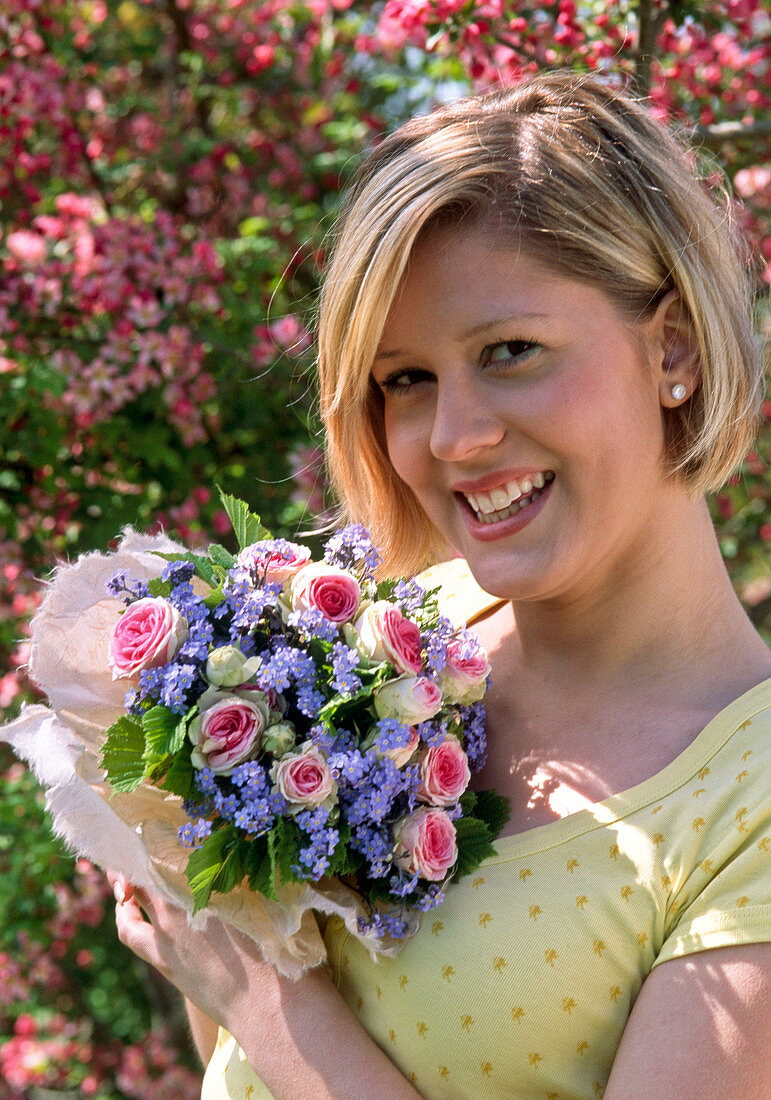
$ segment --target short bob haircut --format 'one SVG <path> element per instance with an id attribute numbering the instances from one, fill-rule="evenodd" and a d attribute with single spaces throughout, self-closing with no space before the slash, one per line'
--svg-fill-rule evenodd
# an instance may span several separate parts
<path id="1" fill-rule="evenodd" d="M 748 280 L 738 258 L 726 212 L 717 206 L 688 163 L 694 158 L 631 97 L 596 80 L 564 72 L 537 75 L 516 87 L 462 100 L 408 122 L 378 145 L 361 164 L 344 202 L 320 302 L 318 330 L 320 405 L 327 436 L 329 470 L 346 518 L 368 525 L 391 573 L 412 573 L 448 555 L 448 548 L 388 459 L 381 394 L 369 375 L 386 319 L 416 240 L 437 226 L 494 224 L 496 247 L 521 246 L 548 269 L 599 287 L 631 321 L 647 316 L 667 291 L 676 290 L 700 352 L 700 381 L 692 397 L 677 409 L 663 410 L 667 472 L 682 479 L 693 496 L 719 488 L 752 446 L 762 391 L 762 371 L 750 321 Z"/>

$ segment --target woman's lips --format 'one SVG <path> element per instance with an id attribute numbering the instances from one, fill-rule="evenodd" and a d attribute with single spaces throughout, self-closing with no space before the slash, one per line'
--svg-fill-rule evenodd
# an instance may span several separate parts
<path id="1" fill-rule="evenodd" d="M 526 501 L 519 499 L 512 502 L 507 508 L 501 509 L 501 517 L 497 518 L 496 513 L 479 517 L 463 493 L 456 493 L 466 525 L 473 537 L 480 541 L 492 541 L 512 535 L 526 526 L 539 514 L 550 494 L 554 479 L 553 473 L 542 489 L 535 489 L 527 496 Z"/>

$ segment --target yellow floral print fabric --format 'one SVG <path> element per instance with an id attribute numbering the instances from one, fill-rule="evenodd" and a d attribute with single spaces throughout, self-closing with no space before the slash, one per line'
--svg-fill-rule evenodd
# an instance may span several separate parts
<path id="1" fill-rule="evenodd" d="M 421 929 L 397 958 L 374 961 L 336 918 L 330 921 L 325 935 L 333 977 L 346 1002 L 368 1032 L 426 1100 L 594 1100 L 602 1095 L 629 1012 L 648 972 L 665 961 L 710 948 L 771 941 L 771 804 L 767 782 L 771 769 L 771 679 L 730 704 L 664 771 L 629 790 L 551 824 L 497 841 L 498 854 L 449 890 L 443 906 L 424 917 Z M 269 1096 L 231 1038 L 223 1033 L 205 1079 L 203 1100 L 260 1100 Z"/>

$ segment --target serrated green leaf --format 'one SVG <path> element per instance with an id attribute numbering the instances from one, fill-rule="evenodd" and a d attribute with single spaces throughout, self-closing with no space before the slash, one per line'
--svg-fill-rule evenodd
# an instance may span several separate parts
<path id="1" fill-rule="evenodd" d="M 108 728 L 101 754 L 101 762 L 111 786 L 115 792 L 127 793 L 137 789 L 145 774 L 145 737 L 140 720 L 132 716 L 122 716 Z"/>
<path id="2" fill-rule="evenodd" d="M 193 791 L 194 769 L 190 759 L 190 751 L 186 752 L 178 752 L 172 759 L 163 777 L 157 784 L 163 789 L 184 799 L 191 798 Z M 188 747 L 192 750 L 192 744 Z"/>
<path id="3" fill-rule="evenodd" d="M 255 542 L 272 538 L 271 533 L 262 524 L 259 516 L 251 512 L 248 506 L 245 502 L 225 493 L 218 487 L 220 498 L 224 509 L 230 519 L 236 539 L 240 548 L 250 545 Z"/>
<path id="4" fill-rule="evenodd" d="M 475 817 L 463 817 L 456 822 L 456 836 L 458 847 L 458 858 L 456 870 L 453 878 L 458 879 L 474 871 L 483 860 L 496 854 L 489 829 L 484 822 Z"/>
<path id="5" fill-rule="evenodd" d="M 267 839 L 264 835 L 253 839 L 250 844 L 246 857 L 245 863 L 250 889 L 276 901 L 277 897 L 271 871 L 271 862 L 268 852 Z"/>
<path id="6" fill-rule="evenodd" d="M 212 543 L 208 546 L 207 553 L 211 561 L 227 570 L 233 566 L 236 561 L 236 557 L 222 545 L 217 543 Z"/>
<path id="7" fill-rule="evenodd" d="M 477 800 L 477 795 L 474 791 L 466 790 L 459 800 L 463 811 L 464 816 L 473 816 Z"/>
<path id="8" fill-rule="evenodd" d="M 147 582 L 148 590 L 151 596 L 156 597 L 169 597 L 171 590 L 171 586 L 169 582 L 161 579 L 160 577 L 154 577 Z"/>
<path id="9" fill-rule="evenodd" d="M 491 790 L 483 790 L 476 793 L 476 802 L 473 810 L 474 816 L 485 822 L 489 829 L 492 837 L 496 837 L 510 817 L 510 805 L 507 799 Z"/>
<path id="10" fill-rule="evenodd" d="M 153 761 L 166 755 L 176 753 L 182 745 L 185 735 L 188 715 L 184 718 L 162 705 L 156 705 L 144 713 L 141 719 L 146 741 L 146 748 L 145 753 L 146 759 Z"/>
<path id="11" fill-rule="evenodd" d="M 210 610 L 216 607 L 225 600 L 225 596 L 221 586 L 214 589 L 204 598 L 203 603 L 206 608 Z"/>
<path id="12" fill-rule="evenodd" d="M 168 561 L 186 561 L 191 562 L 194 566 L 195 574 L 208 584 L 213 585 L 216 583 L 216 577 L 214 569 L 211 563 L 207 558 L 189 551 L 182 554 L 176 553 L 170 554 L 157 551 L 152 552 L 157 556 Z"/>
<path id="13" fill-rule="evenodd" d="M 228 854 L 228 850 L 235 838 L 235 829 L 228 825 L 211 833 L 189 857 L 185 872 L 194 900 L 194 913 L 206 907 Z"/>
<path id="14" fill-rule="evenodd" d="M 292 821 L 279 818 L 273 828 L 268 835 L 268 852 L 270 863 L 272 880 L 277 883 L 284 883 L 296 881 L 297 877 L 292 870 L 292 863 L 296 862 L 299 848 L 297 827 Z"/>

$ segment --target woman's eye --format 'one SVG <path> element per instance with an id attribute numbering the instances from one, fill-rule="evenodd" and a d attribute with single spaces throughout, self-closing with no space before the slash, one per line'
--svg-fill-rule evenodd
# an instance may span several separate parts
<path id="1" fill-rule="evenodd" d="M 493 345 L 486 348 L 483 353 L 483 364 L 503 364 L 513 360 L 521 360 L 540 347 L 537 343 L 524 340 L 516 340 Z"/>
<path id="2" fill-rule="evenodd" d="M 378 383 L 380 387 L 386 393 L 404 394 L 420 383 L 431 380 L 432 376 L 426 371 L 415 369 L 405 369 L 394 372 Z"/>

